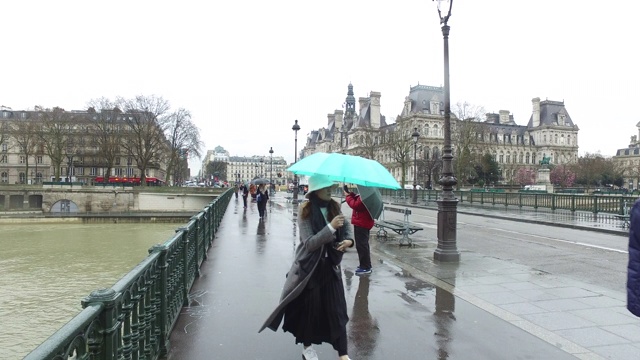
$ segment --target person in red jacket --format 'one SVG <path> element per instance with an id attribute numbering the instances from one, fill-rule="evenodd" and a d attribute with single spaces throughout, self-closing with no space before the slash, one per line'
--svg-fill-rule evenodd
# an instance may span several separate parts
<path id="1" fill-rule="evenodd" d="M 352 217 L 351 222 L 354 228 L 354 238 L 359 260 L 359 265 L 355 272 L 356 275 L 364 275 L 371 274 L 372 269 L 369 240 L 370 229 L 374 226 L 374 220 L 361 199 L 360 195 L 350 192 L 346 184 L 343 188 L 346 202 L 352 210 Z"/>

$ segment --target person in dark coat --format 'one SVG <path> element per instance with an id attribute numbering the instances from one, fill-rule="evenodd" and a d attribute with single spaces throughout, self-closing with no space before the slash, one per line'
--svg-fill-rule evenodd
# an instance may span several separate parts
<path id="1" fill-rule="evenodd" d="M 629 247 L 628 250 L 629 258 L 627 272 L 627 307 L 630 312 L 639 317 L 640 317 L 640 201 L 636 201 L 633 206 L 630 212 Z"/>
<path id="2" fill-rule="evenodd" d="M 265 215 L 266 211 L 266 207 L 269 199 L 268 191 L 266 187 L 266 185 L 262 184 L 258 186 L 257 191 L 257 196 L 256 198 L 259 215 L 260 219 L 263 219 Z"/>
<path id="3" fill-rule="evenodd" d="M 351 222 L 353 225 L 357 251 L 359 260 L 359 265 L 355 272 L 356 275 L 366 275 L 372 273 L 372 267 L 369 241 L 371 228 L 373 228 L 375 222 L 362 200 L 359 194 L 355 194 L 354 192 L 349 192 L 348 188 L 345 184 L 344 189 L 344 193 L 346 202 L 352 210 L 352 215 Z"/>
<path id="4" fill-rule="evenodd" d="M 249 191 L 248 187 L 244 184 L 242 185 L 241 186 L 242 195 L 244 207 L 245 210 L 247 207 L 247 199 L 249 195 Z"/>
<path id="5" fill-rule="evenodd" d="M 347 349 L 347 335 L 346 326 L 348 317 L 340 264 L 344 251 L 354 244 L 350 223 L 340 211 L 340 204 L 331 198 L 334 183 L 326 176 L 310 176 L 309 181 L 309 192 L 304 196 L 310 200 L 300 204 L 298 220 L 300 241 L 296 249 L 295 258 L 285 281 L 279 304 L 260 328 L 259 333 L 267 327 L 276 332 L 284 317 L 283 330 L 294 334 L 296 343 L 303 343 L 303 360 L 318 360 L 312 344 L 330 343 L 337 352 L 340 360 L 349 360 Z"/>

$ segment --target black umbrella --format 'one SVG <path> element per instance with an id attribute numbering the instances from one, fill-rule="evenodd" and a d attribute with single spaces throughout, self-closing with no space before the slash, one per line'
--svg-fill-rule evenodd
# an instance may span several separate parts
<path id="1" fill-rule="evenodd" d="M 251 181 L 251 183 L 257 185 L 268 184 L 270 183 L 269 179 L 261 178 L 256 178 Z"/>
<path id="2" fill-rule="evenodd" d="M 382 213 L 384 204 L 383 203 L 381 194 L 377 187 L 370 187 L 361 185 L 357 185 L 358 191 L 361 197 L 363 203 L 369 212 L 373 219 L 377 219 Z"/>

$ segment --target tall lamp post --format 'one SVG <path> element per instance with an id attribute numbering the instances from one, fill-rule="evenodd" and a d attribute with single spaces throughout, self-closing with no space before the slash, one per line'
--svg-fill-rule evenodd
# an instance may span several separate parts
<path id="1" fill-rule="evenodd" d="M 418 140 L 420 135 L 417 130 L 417 128 L 414 128 L 414 131 L 411 136 L 412 136 L 414 145 L 414 163 L 413 165 L 414 169 L 413 183 L 412 198 L 411 203 L 413 204 L 417 204 L 417 163 L 416 159 L 417 147 Z"/>
<path id="2" fill-rule="evenodd" d="M 442 187 L 442 192 L 437 201 L 438 205 L 437 230 L 438 243 L 434 255 L 434 260 L 446 262 L 459 262 L 461 253 L 457 250 L 456 239 L 457 215 L 457 205 L 458 201 L 453 191 L 457 181 L 453 173 L 452 160 L 450 113 L 449 59 L 448 42 L 450 28 L 447 23 L 451 15 L 452 4 L 453 0 L 438 0 L 438 11 L 444 43 L 444 129 L 443 164 L 443 173 L 438 182 Z"/>
<path id="3" fill-rule="evenodd" d="M 274 152 L 271 146 L 269 151 L 270 155 L 270 182 L 269 191 L 270 195 L 272 193 L 273 183 L 272 177 L 273 167 L 273 154 Z"/>
<path id="4" fill-rule="evenodd" d="M 297 161 L 297 133 L 300 129 L 300 127 L 298 124 L 298 120 L 295 120 L 295 124 L 291 127 L 295 134 L 294 156 L 294 163 L 298 162 Z M 296 174 L 294 174 L 294 181 L 293 198 L 293 202 L 297 204 L 298 196 L 298 179 Z"/>

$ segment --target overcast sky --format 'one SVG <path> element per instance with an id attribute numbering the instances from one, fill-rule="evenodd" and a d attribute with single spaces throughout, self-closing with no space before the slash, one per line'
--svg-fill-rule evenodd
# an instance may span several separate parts
<path id="1" fill-rule="evenodd" d="M 304 145 L 307 132 L 327 125 L 327 115 L 342 107 L 350 81 L 354 86 L 355 97 L 366 97 L 370 91 L 381 91 L 381 111 L 389 120 L 398 116 L 411 86 L 421 85 L 443 86 L 443 43 L 436 3 L 429 0 L 325 0 L 316 2 L 287 0 L 201 1 L 24 1 L 10 1 L 3 4 L 0 104 L 16 110 L 59 106 L 67 110 L 84 109 L 91 98 L 158 94 L 170 102 L 173 109 L 184 108 L 190 111 L 208 150 L 220 145 L 235 156 L 267 155 L 271 146 L 275 155 L 294 161 L 294 120 L 299 119 L 298 150 Z M 604 1 L 590 0 L 492 0 L 454 0 L 450 22 L 451 103 L 464 102 L 484 107 L 487 112 L 511 111 L 517 124 L 526 125 L 531 114 L 531 98 L 564 101 L 573 122 L 579 126 L 580 154 L 598 152 L 608 157 L 628 145 L 640 119 L 634 105 L 639 95 L 640 74 L 637 41 L 640 34 L 639 5 L 635 0 Z M 200 160 L 193 159 L 191 172 L 199 170 Z"/>

